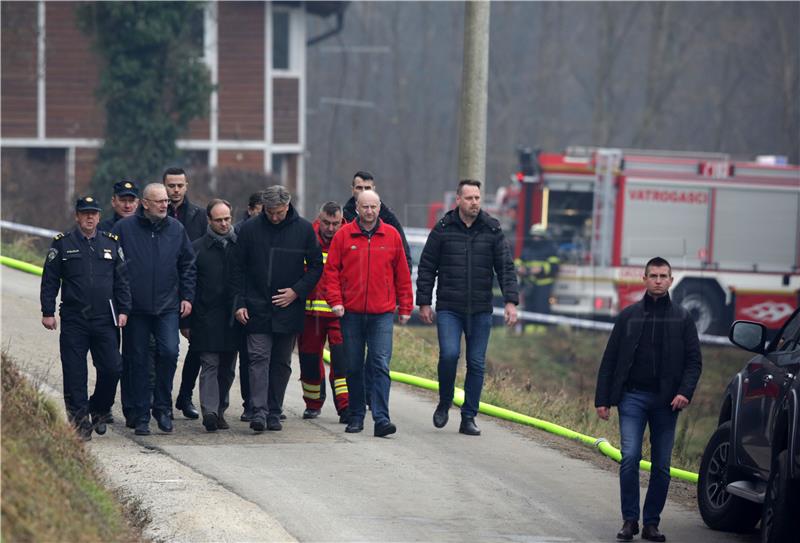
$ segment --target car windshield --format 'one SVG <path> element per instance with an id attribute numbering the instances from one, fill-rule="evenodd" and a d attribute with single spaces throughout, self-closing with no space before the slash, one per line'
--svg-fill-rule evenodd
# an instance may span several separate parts
<path id="1" fill-rule="evenodd" d="M 797 346 L 800 341 L 800 310 L 797 310 L 793 316 L 773 343 L 773 347 L 770 351 L 781 351 L 792 350 L 797 347 Z"/>

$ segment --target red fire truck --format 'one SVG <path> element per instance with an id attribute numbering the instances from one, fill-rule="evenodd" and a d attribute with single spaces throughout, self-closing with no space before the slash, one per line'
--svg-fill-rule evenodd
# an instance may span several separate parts
<path id="1" fill-rule="evenodd" d="M 528 227 L 537 223 L 545 225 L 559 246 L 563 263 L 551 299 L 553 313 L 582 317 L 611 318 L 643 296 L 642 269 L 648 258 L 658 255 L 672 262 L 674 279 L 672 296 L 692 313 L 701 333 L 724 335 L 733 319 L 753 320 L 777 329 L 800 303 L 800 167 L 782 164 L 774 157 L 761 157 L 754 161 L 738 161 L 725 154 L 689 153 L 575 147 L 562 154 L 521 152 L 522 171 L 515 175 L 512 184 L 498 191 L 497 200 L 486 207 L 502 221 L 519 256 Z"/>

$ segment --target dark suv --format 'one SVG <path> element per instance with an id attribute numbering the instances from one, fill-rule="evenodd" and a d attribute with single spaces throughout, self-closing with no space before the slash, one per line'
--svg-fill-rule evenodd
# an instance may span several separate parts
<path id="1" fill-rule="evenodd" d="M 737 532 L 751 531 L 760 520 L 762 542 L 800 542 L 800 377 L 800 308 L 792 315 L 777 335 L 768 343 L 766 329 L 762 324 L 746 321 L 736 321 L 730 328 L 729 339 L 738 347 L 757 354 L 732 380 L 726 389 L 719 418 L 719 425 L 707 444 L 701 461 L 697 493 L 700 512 L 705 523 L 713 529 Z"/>

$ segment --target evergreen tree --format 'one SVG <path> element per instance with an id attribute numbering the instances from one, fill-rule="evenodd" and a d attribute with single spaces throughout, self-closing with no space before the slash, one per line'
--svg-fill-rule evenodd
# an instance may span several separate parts
<path id="1" fill-rule="evenodd" d="M 108 201 L 114 182 L 124 179 L 133 179 L 141 183 L 158 180 L 162 169 L 179 156 L 175 141 L 183 135 L 192 119 L 207 116 L 210 94 L 213 90 L 208 69 L 202 61 L 202 44 L 196 39 L 198 28 L 202 28 L 203 4 L 198 2 L 93 2 L 80 5 L 77 9 L 81 29 L 93 39 L 93 48 L 102 60 L 97 97 L 104 102 L 106 115 L 105 142 L 99 154 L 97 167 L 91 183 L 93 194 L 102 201 Z"/>

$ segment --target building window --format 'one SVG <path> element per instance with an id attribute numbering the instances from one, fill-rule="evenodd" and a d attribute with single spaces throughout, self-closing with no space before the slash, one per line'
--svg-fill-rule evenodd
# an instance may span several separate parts
<path id="1" fill-rule="evenodd" d="M 285 154 L 272 154 L 271 165 L 271 173 L 275 176 L 281 179 L 282 183 L 284 180 L 284 174 Z"/>
<path id="2" fill-rule="evenodd" d="M 290 16 L 289 12 L 281 11 L 274 11 L 272 14 L 272 68 L 278 70 L 288 70 L 290 67 Z"/>

